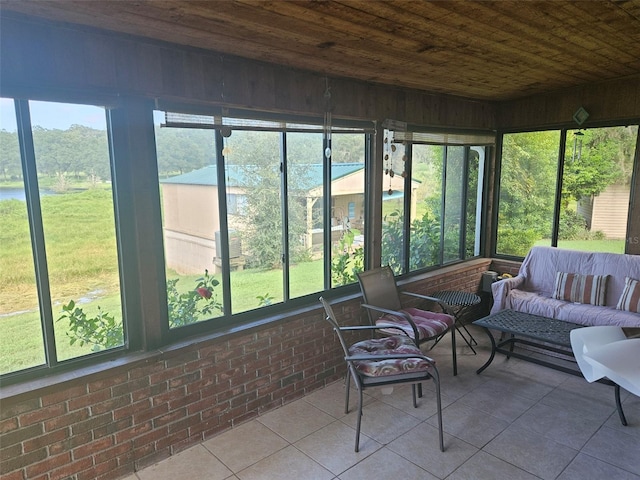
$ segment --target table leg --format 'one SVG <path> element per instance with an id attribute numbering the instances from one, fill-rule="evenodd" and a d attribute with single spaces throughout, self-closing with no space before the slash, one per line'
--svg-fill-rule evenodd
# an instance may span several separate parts
<path id="1" fill-rule="evenodd" d="M 484 327 L 483 327 L 485 331 L 489 337 L 491 344 L 491 353 L 489 358 L 486 363 L 477 370 L 476 373 L 479 374 L 487 368 L 492 362 L 495 356 L 496 348 L 496 343 L 494 338 L 492 334 L 488 328 Z"/>
<path id="2" fill-rule="evenodd" d="M 614 387 L 615 389 L 615 399 L 618 412 L 620 419 L 621 422 L 623 426 L 627 426 L 628 424 L 625 416 L 623 410 L 620 398 L 620 386 L 616 383 Z"/>

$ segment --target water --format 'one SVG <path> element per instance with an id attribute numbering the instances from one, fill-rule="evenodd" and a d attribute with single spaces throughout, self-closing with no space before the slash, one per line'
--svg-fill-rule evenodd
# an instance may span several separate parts
<path id="1" fill-rule="evenodd" d="M 0 201 L 4 200 L 15 199 L 22 201 L 25 201 L 25 193 L 24 189 L 14 188 L 0 188 Z M 40 190 L 40 196 L 52 195 L 54 192 L 46 190 Z"/>

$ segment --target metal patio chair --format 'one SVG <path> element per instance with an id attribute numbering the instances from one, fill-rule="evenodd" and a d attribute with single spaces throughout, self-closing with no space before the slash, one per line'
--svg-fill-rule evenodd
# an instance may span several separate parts
<path id="1" fill-rule="evenodd" d="M 363 403 L 363 391 L 367 388 L 410 383 L 412 387 L 413 405 L 417 409 L 417 397 L 421 395 L 421 388 L 416 388 L 424 381 L 433 379 L 436 389 L 436 394 L 440 450 L 444 451 L 440 386 L 439 374 L 433 359 L 425 356 L 412 339 L 404 333 L 360 341 L 350 345 L 346 341 L 342 333 L 349 331 L 378 330 L 378 326 L 340 326 L 329 303 L 322 296 L 320 300 L 326 312 L 326 319 L 333 329 L 342 347 L 347 364 L 345 413 L 349 413 L 349 401 L 350 379 L 353 379 L 358 395 L 358 407 L 356 429 L 355 452 L 359 452 L 359 443 Z"/>
<path id="2" fill-rule="evenodd" d="M 392 335 L 397 334 L 398 327 L 405 331 L 415 341 L 418 346 L 428 341 L 438 339 L 448 332 L 451 333 L 453 368 L 453 374 L 457 376 L 457 366 L 455 336 L 455 318 L 449 306 L 441 300 L 437 298 L 411 292 L 399 292 L 393 272 L 389 265 L 365 271 L 358 274 L 358 278 L 364 300 L 362 306 L 367 310 L 371 324 L 386 328 L 381 328 L 381 333 Z M 445 313 L 439 313 L 411 307 L 403 308 L 400 298 L 400 294 L 436 302 Z"/>

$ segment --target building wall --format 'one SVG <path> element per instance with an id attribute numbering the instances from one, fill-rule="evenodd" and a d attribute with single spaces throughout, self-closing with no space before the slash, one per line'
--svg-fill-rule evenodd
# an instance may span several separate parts
<path id="1" fill-rule="evenodd" d="M 37 388 L 37 384 L 27 393 L 12 395 L 11 387 L 3 388 L 0 416 L 1 474 L 4 480 L 115 479 L 154 463 L 194 444 L 303 396 L 343 377 L 346 370 L 339 344 L 323 318 L 320 307 L 251 330 L 221 337 L 185 342 L 104 371 L 85 375 L 71 374 L 68 379 L 47 387 Z M 444 289 L 458 289 L 479 292 L 481 273 L 489 268 L 489 260 L 475 260 L 461 265 L 423 275 L 405 288 L 417 291 L 431 292 Z M 360 307 L 360 297 L 336 303 L 335 310 L 343 323 L 351 323 L 365 321 Z M 436 357 L 450 355 L 446 341 L 430 354 Z"/>
<path id="2" fill-rule="evenodd" d="M 625 239 L 627 234 L 627 221 L 629 209 L 629 200 L 630 190 L 629 186 L 619 185 L 610 185 L 608 188 L 593 199 L 593 207 L 591 221 L 591 231 L 603 231 L 609 239 Z"/>

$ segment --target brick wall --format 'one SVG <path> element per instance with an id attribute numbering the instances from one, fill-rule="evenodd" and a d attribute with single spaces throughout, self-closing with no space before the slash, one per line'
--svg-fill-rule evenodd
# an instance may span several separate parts
<path id="1" fill-rule="evenodd" d="M 298 398 L 343 377 L 345 370 L 340 347 L 318 308 L 306 314 L 287 318 L 264 327 L 215 339 L 198 341 L 151 354 L 142 360 L 3 399 L 0 409 L 0 472 L 3 480 L 116 479 L 169 456 L 185 448 Z M 423 276 L 414 284 L 406 287 L 412 290 L 429 292 L 445 289 L 479 290 L 481 272 L 488 268 L 489 260 L 471 262 Z M 360 298 L 333 306 L 340 320 L 348 323 L 361 321 Z"/>

